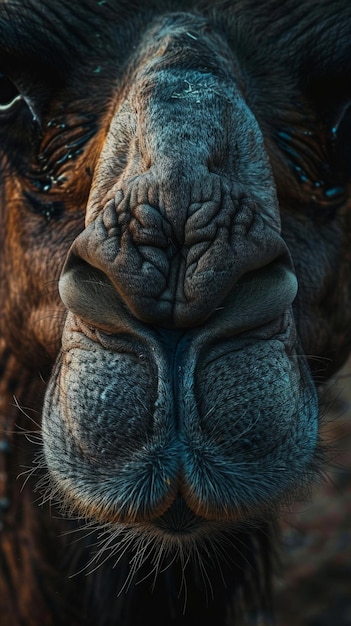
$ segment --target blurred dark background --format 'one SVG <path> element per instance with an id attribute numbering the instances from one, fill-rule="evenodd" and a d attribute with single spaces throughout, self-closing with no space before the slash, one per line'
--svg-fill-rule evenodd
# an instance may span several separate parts
<path id="1" fill-rule="evenodd" d="M 322 429 L 322 437 L 330 447 L 331 461 L 325 468 L 324 482 L 313 489 L 310 501 L 298 504 L 285 515 L 282 523 L 284 550 L 282 557 L 282 575 L 277 577 L 276 590 L 277 626 L 351 626 L 351 358 L 344 368 L 331 382 L 325 392 L 325 407 Z"/>

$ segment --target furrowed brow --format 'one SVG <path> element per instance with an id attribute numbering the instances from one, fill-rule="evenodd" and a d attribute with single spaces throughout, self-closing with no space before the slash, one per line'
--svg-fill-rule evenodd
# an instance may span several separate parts
<path id="1" fill-rule="evenodd" d="M 79 15 L 71 22 L 70 15 L 64 11 L 56 12 L 53 7 L 45 6 L 45 13 L 40 2 L 30 6 L 26 3 L 0 3 L 0 58 L 8 58 L 22 62 L 28 65 L 32 63 L 40 66 L 53 67 L 64 72 L 66 66 L 70 64 L 74 58 L 82 54 L 87 54 L 90 42 L 88 38 L 83 36 L 86 31 Z"/>

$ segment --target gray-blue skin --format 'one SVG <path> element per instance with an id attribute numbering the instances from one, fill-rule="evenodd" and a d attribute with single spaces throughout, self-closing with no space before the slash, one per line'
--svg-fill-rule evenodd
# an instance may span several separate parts
<path id="1" fill-rule="evenodd" d="M 36 462 L 46 498 L 62 508 L 69 524 L 96 529 L 99 568 L 64 584 L 68 574 L 95 568 L 86 544 L 67 551 L 74 563 L 57 566 L 58 591 L 52 609 L 45 607 L 47 623 L 140 625 L 148 618 L 155 624 L 254 624 L 270 606 L 269 592 L 275 523 L 280 509 L 302 494 L 317 475 L 322 452 L 318 439 L 319 406 L 316 382 L 325 379 L 343 363 L 350 346 L 350 158 L 348 148 L 351 57 L 351 8 L 347 2 L 304 3 L 299 0 L 225 3 L 189 2 L 83 2 L 73 8 L 67 1 L 49 0 L 45 6 L 28 0 L 20 6 L 10 1 L 0 7 L 0 27 L 4 33 L 0 112 L 2 208 L 0 242 L 5 253 L 0 276 L 4 304 L 0 327 L 4 343 L 26 369 L 45 372 L 42 424 L 43 453 Z M 55 535 L 42 550 L 43 572 L 52 541 L 65 542 Z M 57 524 L 45 512 L 35 511 L 45 518 L 45 528 Z M 21 617 L 12 616 L 4 626 L 19 626 Z M 38 383 L 38 407 L 42 385 Z"/>

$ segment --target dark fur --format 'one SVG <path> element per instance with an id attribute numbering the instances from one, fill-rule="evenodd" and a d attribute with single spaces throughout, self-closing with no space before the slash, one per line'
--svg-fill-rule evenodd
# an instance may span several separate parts
<path id="1" fill-rule="evenodd" d="M 0 5 L 0 159 L 1 427 L 3 431 L 1 462 L 0 626 L 127 626 L 271 624 L 271 587 L 279 509 L 306 491 L 323 457 L 317 433 L 317 386 L 338 369 L 349 353 L 351 340 L 350 199 L 351 8 L 348 0 L 218 1 L 184 0 L 47 2 L 9 0 Z M 17 92 L 22 98 L 6 109 Z M 35 498 L 44 493 L 41 509 Z"/>

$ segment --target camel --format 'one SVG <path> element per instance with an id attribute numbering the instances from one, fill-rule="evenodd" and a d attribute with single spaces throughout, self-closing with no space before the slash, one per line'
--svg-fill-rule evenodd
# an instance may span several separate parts
<path id="1" fill-rule="evenodd" d="M 256 0 L 99 0 L 46 0 L 4 0 L 0 5 L 1 314 L 0 319 L 1 373 L 0 510 L 1 515 L 0 606 L 1 626 L 83 626 L 199 625 L 233 626 L 273 623 L 271 587 L 279 535 L 277 524 L 282 509 L 307 494 L 321 472 L 326 452 L 319 433 L 320 412 L 319 387 L 341 368 L 349 353 L 351 336 L 350 201 L 351 8 L 348 1 Z"/>

